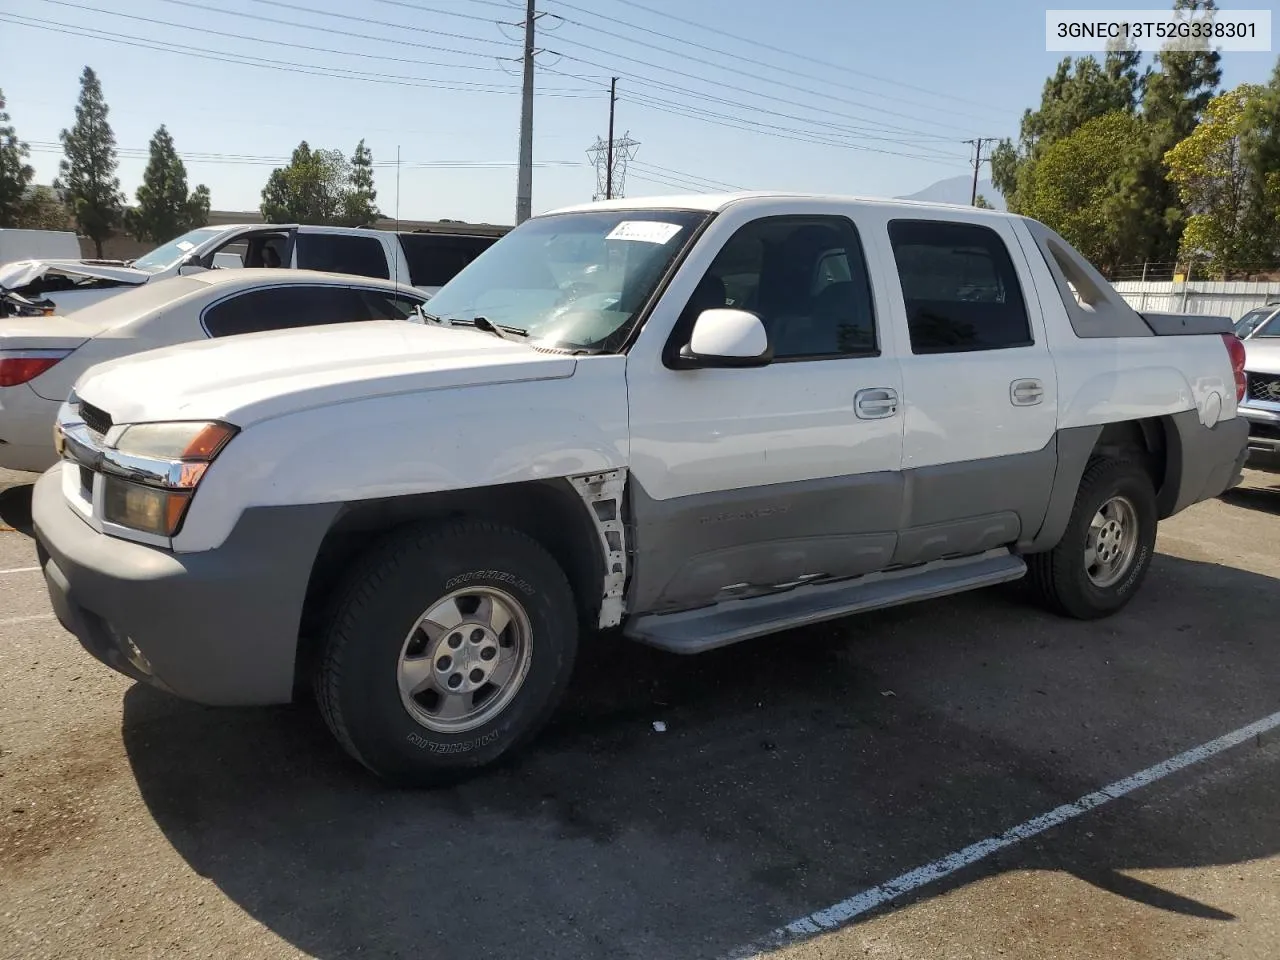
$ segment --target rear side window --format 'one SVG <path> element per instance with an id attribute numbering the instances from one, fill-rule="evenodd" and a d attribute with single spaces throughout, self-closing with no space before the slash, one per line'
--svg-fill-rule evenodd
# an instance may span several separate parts
<path id="1" fill-rule="evenodd" d="M 341 286 L 291 286 L 252 290 L 224 299 L 206 310 L 202 318 L 205 328 L 211 337 L 223 337 L 257 332 L 385 318 L 361 296 L 363 292 Z"/>
<path id="2" fill-rule="evenodd" d="M 913 354 L 944 353 L 1026 346 L 1033 342 L 1025 303 L 1016 272 L 1004 242 L 994 230 L 973 224 L 916 220 L 894 220 L 888 226 L 904 297 Z"/>
<path id="3" fill-rule="evenodd" d="M 416 287 L 437 287 L 445 284 L 495 242 L 497 238 L 457 236 L 441 234 L 401 234 L 400 239 L 410 270 L 410 281 Z"/>
<path id="4" fill-rule="evenodd" d="M 297 268 L 389 279 L 387 259 L 382 243 L 377 238 L 336 234 L 299 232 L 296 237 Z"/>

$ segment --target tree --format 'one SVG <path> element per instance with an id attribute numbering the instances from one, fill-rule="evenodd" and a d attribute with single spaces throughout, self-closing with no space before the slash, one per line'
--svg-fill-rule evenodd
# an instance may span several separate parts
<path id="1" fill-rule="evenodd" d="M 1057 140 L 1069 136 L 1089 120 L 1119 111 L 1132 112 L 1136 109 L 1145 77 L 1138 72 L 1141 53 L 1122 43 L 1113 43 L 1108 50 L 1103 63 L 1091 56 L 1074 59 L 1064 58 L 1044 85 L 1040 109 L 1024 111 L 1017 146 L 1009 139 L 1002 140 L 992 153 L 992 181 L 1006 198 L 1011 210 L 1018 210 L 1019 174 L 1038 157 L 1041 151 Z"/>
<path id="2" fill-rule="evenodd" d="M 124 199 L 115 173 L 117 166 L 115 139 L 107 118 L 108 110 L 97 74 L 86 65 L 81 78 L 81 88 L 74 127 L 61 133 L 65 156 L 60 165 L 60 176 L 54 187 L 62 189 L 81 231 L 93 241 L 97 257 L 101 258 L 103 242 L 113 235 L 121 219 Z"/>
<path id="3" fill-rule="evenodd" d="M 352 156 L 350 163 L 349 188 L 345 192 L 343 199 L 342 220 L 346 226 L 358 226 L 371 223 L 377 220 L 381 215 L 375 203 L 377 194 L 374 185 L 372 162 L 372 153 L 361 138 Z"/>
<path id="4" fill-rule="evenodd" d="M 1107 270 L 1128 259 L 1133 245 L 1133 231 L 1139 227 L 1124 207 L 1121 186 L 1146 153 L 1142 138 L 1142 121 L 1131 113 L 1117 111 L 1084 123 L 1077 130 L 1047 146 L 1019 179 L 1019 211 L 1052 227 L 1100 269 Z"/>
<path id="5" fill-rule="evenodd" d="M 294 151 L 288 166 L 273 170 L 262 192 L 261 212 L 266 222 L 277 223 L 293 222 L 315 224 L 333 224 L 341 220 L 351 177 L 350 166 L 340 150 L 312 150 L 305 140 Z"/>
<path id="6" fill-rule="evenodd" d="M 975 208 L 986 209 L 993 209 L 992 205 L 986 200 L 985 196 L 981 194 L 977 194 L 974 204 Z"/>
<path id="7" fill-rule="evenodd" d="M 160 244 L 208 222 L 209 196 L 207 187 L 201 185 L 189 195 L 185 165 L 175 151 L 172 137 L 163 123 L 150 140 L 150 155 L 141 186 L 136 191 L 137 206 L 125 214 L 125 222 L 130 234 L 136 239 Z"/>
<path id="8" fill-rule="evenodd" d="M 28 229 L 67 231 L 72 228 L 72 219 L 71 212 L 51 187 L 43 185 L 38 185 L 29 191 L 23 202 L 16 226 Z"/>
<path id="9" fill-rule="evenodd" d="M 1266 95 L 1264 87 L 1246 84 L 1212 99 L 1205 108 L 1203 117 L 1194 131 L 1166 154 L 1169 175 L 1189 213 L 1181 239 L 1181 251 L 1185 256 L 1205 259 L 1210 273 L 1220 277 L 1237 272 L 1249 264 L 1271 258 L 1280 244 L 1280 222 L 1276 215 L 1280 208 L 1280 176 L 1275 171 L 1257 170 L 1250 161 L 1250 140 L 1257 136 L 1250 128 L 1251 106 Z"/>
<path id="10" fill-rule="evenodd" d="M 17 225 L 29 186 L 34 176 L 34 170 L 26 161 L 29 156 L 29 146 L 17 138 L 15 129 L 10 123 L 10 116 L 5 110 L 6 102 L 2 91 L 0 91 L 0 227 L 11 227 Z"/>

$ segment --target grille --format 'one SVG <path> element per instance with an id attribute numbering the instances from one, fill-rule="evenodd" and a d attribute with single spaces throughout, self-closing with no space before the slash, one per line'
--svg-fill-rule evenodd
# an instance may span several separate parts
<path id="1" fill-rule="evenodd" d="M 79 405 L 79 411 L 81 418 L 90 430 L 100 435 L 105 435 L 113 425 L 112 417 L 106 412 L 82 400 Z"/>

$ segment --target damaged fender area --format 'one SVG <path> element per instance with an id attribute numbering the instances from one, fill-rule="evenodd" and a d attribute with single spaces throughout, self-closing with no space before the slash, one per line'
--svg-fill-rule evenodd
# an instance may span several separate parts
<path id="1" fill-rule="evenodd" d="M 628 560 L 625 528 L 622 513 L 627 476 L 626 468 L 568 478 L 586 506 L 600 538 L 606 562 L 605 573 L 602 585 L 599 628 L 617 627 L 621 623 L 625 610 L 624 594 L 628 573 Z"/>

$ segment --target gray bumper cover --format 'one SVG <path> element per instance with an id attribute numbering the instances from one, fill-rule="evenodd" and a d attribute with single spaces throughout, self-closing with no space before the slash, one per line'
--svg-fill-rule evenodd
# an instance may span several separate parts
<path id="1" fill-rule="evenodd" d="M 55 614 L 91 654 L 116 670 L 190 700 L 213 705 L 269 704 L 291 701 L 299 623 L 312 566 L 320 543 L 341 505 L 329 504 L 247 509 L 223 546 L 203 553 L 180 554 L 100 534 L 83 521 L 64 500 L 57 467 L 40 478 L 34 489 L 32 514 L 40 557 Z M 127 636 L 150 663 L 150 673 L 127 658 Z"/>

